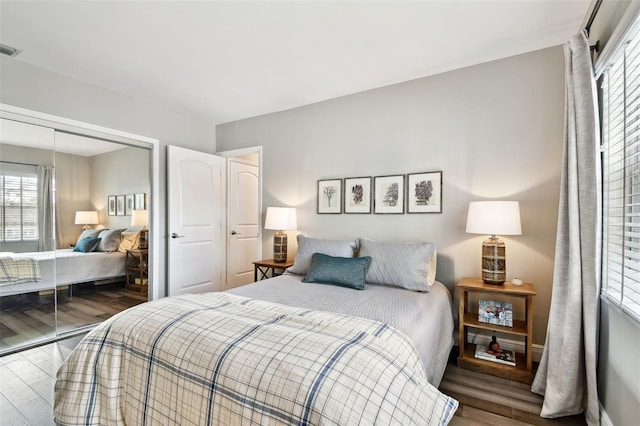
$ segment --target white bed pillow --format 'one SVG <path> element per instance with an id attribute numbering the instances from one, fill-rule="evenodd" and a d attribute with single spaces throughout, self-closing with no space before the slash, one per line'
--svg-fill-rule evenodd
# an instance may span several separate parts
<path id="1" fill-rule="evenodd" d="M 360 242 L 359 256 L 370 256 L 372 260 L 366 276 L 366 282 L 399 287 L 415 291 L 427 292 L 435 280 L 436 266 L 436 244 L 432 242 L 412 242 L 408 243 L 396 242 L 378 242 L 361 237 Z"/>
<path id="2" fill-rule="evenodd" d="M 135 231 L 123 231 L 121 234 L 121 239 L 118 251 L 122 252 L 126 252 L 126 250 L 133 250 L 138 248 L 139 244 L 139 232 Z"/>
<path id="3" fill-rule="evenodd" d="M 77 241 L 75 245 L 77 246 L 80 242 L 82 240 L 85 238 L 97 238 L 101 231 L 100 229 L 87 229 L 82 232 Z"/>
<path id="4" fill-rule="evenodd" d="M 356 240 L 345 241 L 339 240 L 331 240 L 310 238 L 300 234 L 297 237 L 298 247 L 293 266 L 287 269 L 287 271 L 294 274 L 303 275 L 307 274 L 311 265 L 311 260 L 314 253 L 320 253 L 331 256 L 338 257 L 345 257 L 352 258 L 357 245 Z"/>
<path id="5" fill-rule="evenodd" d="M 118 229 L 112 230 L 106 229 L 101 231 L 98 236 L 100 238 L 100 242 L 98 246 L 94 251 L 100 252 L 104 252 L 109 253 L 118 250 L 120 244 L 121 236 L 123 229 Z"/>

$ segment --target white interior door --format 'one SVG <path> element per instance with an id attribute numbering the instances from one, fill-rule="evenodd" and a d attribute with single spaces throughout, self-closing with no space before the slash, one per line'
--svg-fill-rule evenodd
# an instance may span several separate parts
<path id="1" fill-rule="evenodd" d="M 259 194 L 259 165 L 239 159 L 231 158 L 227 164 L 228 171 L 227 226 L 228 249 L 227 256 L 227 289 L 253 282 L 254 274 L 254 268 L 252 262 L 259 259 L 259 245 L 261 244 Z"/>
<path id="2" fill-rule="evenodd" d="M 222 172 L 226 162 L 222 157 L 168 145 L 168 221 L 169 225 L 168 234 L 169 247 L 168 252 L 168 295 L 174 295 L 222 290 L 222 260 L 221 233 L 223 205 L 222 197 L 223 177 Z"/>

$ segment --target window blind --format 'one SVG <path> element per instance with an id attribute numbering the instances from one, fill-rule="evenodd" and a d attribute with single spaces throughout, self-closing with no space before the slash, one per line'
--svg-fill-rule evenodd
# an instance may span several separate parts
<path id="1" fill-rule="evenodd" d="M 8 164 L 4 162 L 0 175 L 0 239 L 7 242 L 14 241 L 33 241 L 38 239 L 38 230 L 37 213 L 38 209 L 37 194 L 37 170 L 35 166 Z"/>
<path id="2" fill-rule="evenodd" d="M 636 31 L 626 41 L 603 75 L 602 82 L 603 179 L 603 266 L 602 295 L 618 306 L 640 323 L 640 32 Z"/>

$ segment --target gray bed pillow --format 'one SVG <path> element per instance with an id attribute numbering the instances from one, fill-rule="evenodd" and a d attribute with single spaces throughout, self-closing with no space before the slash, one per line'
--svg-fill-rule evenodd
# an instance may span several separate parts
<path id="1" fill-rule="evenodd" d="M 124 229 L 117 229 L 113 230 L 105 229 L 100 232 L 98 236 L 100 238 L 100 242 L 98 246 L 94 251 L 100 252 L 104 252 L 109 253 L 118 250 L 120 244 L 121 238 L 121 234 Z"/>
<path id="2" fill-rule="evenodd" d="M 82 232 L 75 245 L 77 246 L 84 238 L 97 238 L 98 236 L 102 230 L 100 229 L 87 229 Z"/>
<path id="3" fill-rule="evenodd" d="M 392 242 L 378 242 L 361 237 L 360 242 L 359 256 L 368 256 L 372 258 L 371 264 L 366 275 L 366 282 L 399 287 L 415 291 L 428 292 L 435 276 L 435 268 L 431 268 L 435 260 L 436 243 L 432 242 L 414 242 L 410 243 Z"/>
<path id="4" fill-rule="evenodd" d="M 354 240 L 349 241 L 320 239 L 310 238 L 300 234 L 297 236 L 298 248 L 293 267 L 288 268 L 287 271 L 294 274 L 303 275 L 307 274 L 311 266 L 311 260 L 314 253 L 320 253 L 331 256 L 342 257 L 353 257 L 353 253 L 357 246 L 357 242 Z"/>

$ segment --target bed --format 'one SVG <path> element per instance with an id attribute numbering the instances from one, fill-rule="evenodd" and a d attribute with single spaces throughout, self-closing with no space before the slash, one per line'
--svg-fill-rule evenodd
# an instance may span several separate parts
<path id="1" fill-rule="evenodd" d="M 453 320 L 450 291 L 436 280 L 428 293 L 419 293 L 382 285 L 367 284 L 366 291 L 354 291 L 344 287 L 318 285 L 312 286 L 302 282 L 302 276 L 290 274 L 286 274 L 275 278 L 240 287 L 229 291 L 233 294 L 294 306 L 363 317 L 392 325 L 410 338 L 424 364 L 428 380 L 437 388 L 442 378 L 453 342 Z"/>
<path id="2" fill-rule="evenodd" d="M 32 259 L 38 266 L 40 280 L 35 279 L 27 281 L 14 283 L 8 282 L 0 283 L 0 297 L 52 289 L 58 287 L 86 282 L 117 278 L 125 276 L 125 253 L 114 251 L 109 253 L 101 252 L 92 252 L 88 253 L 76 252 L 71 249 L 61 249 L 53 251 L 22 253 L 2 253 L 2 257 L 6 257 L 14 259 Z"/>
<path id="3" fill-rule="evenodd" d="M 310 424 L 404 424 L 447 425 L 456 410 L 458 402 L 437 390 L 453 340 L 453 319 L 450 293 L 441 283 L 431 282 L 419 292 L 368 281 L 376 281 L 383 256 L 369 243 L 362 244 L 359 257 L 354 259 L 352 244 L 333 250 L 330 243 L 311 244 L 302 238 L 292 273 L 225 292 L 176 296 L 145 303 L 116 315 L 89 332 L 56 374 L 54 417 L 57 424 Z M 426 276 L 430 265 L 420 260 L 420 267 L 408 274 Z M 396 277 L 405 287 L 414 285 L 410 280 Z M 398 258 L 408 260 L 401 249 Z"/>

